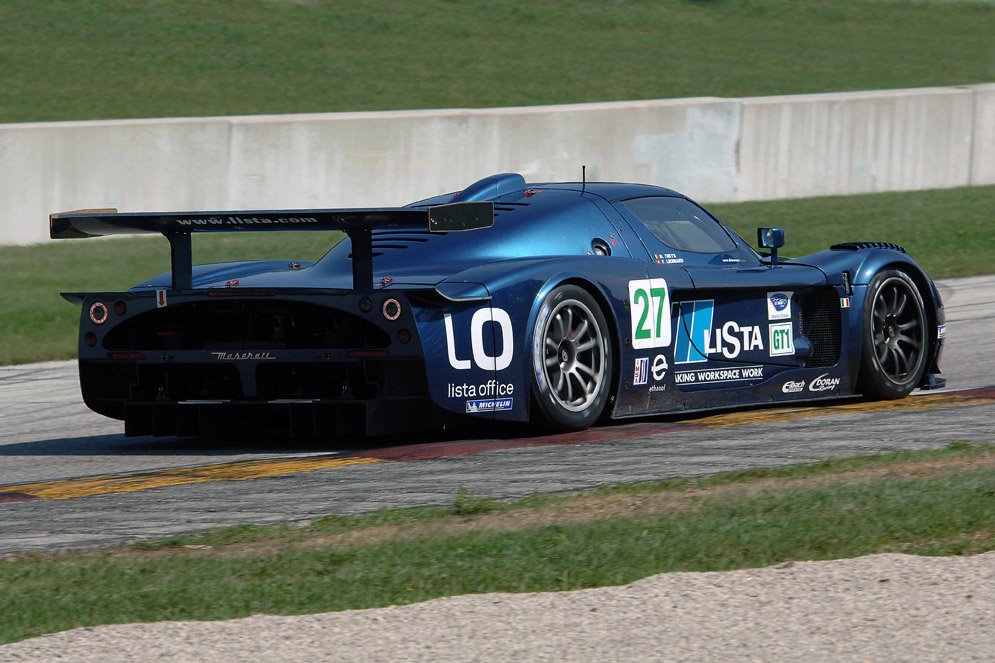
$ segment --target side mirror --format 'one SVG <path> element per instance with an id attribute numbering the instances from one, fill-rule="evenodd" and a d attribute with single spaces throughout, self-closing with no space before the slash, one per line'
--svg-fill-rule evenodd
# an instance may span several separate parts
<path id="1" fill-rule="evenodd" d="M 777 266 L 777 249 L 784 246 L 785 233 L 783 228 L 764 228 L 762 227 L 757 229 L 758 235 L 758 246 L 763 249 L 771 249 L 771 267 Z"/>

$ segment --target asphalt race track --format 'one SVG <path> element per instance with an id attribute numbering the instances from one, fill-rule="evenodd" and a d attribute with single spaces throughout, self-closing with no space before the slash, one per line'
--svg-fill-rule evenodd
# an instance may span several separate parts
<path id="1" fill-rule="evenodd" d="M 952 440 L 994 441 L 995 381 L 990 344 L 995 336 L 995 275 L 940 282 L 947 315 L 947 340 L 942 365 L 949 389 L 885 403 L 844 402 L 820 407 L 777 407 L 679 419 L 655 418 L 565 435 L 530 438 L 392 439 L 373 447 L 330 449 L 316 445 L 291 447 L 285 442 L 219 442 L 165 438 L 123 438 L 123 424 L 90 413 L 80 401 L 74 361 L 0 368 L 0 553 L 111 544 L 232 524 L 306 520 L 331 513 L 358 513 L 381 508 L 451 504 L 461 486 L 476 494 L 510 499 L 536 492 L 575 491 L 617 482 L 648 481 L 765 466 L 776 466 L 885 450 L 941 447 Z"/>

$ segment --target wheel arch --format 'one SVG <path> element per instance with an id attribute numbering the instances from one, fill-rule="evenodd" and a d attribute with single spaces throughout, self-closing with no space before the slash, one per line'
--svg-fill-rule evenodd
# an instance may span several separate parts
<path id="1" fill-rule="evenodd" d="M 610 328 L 607 333 L 611 334 L 612 341 L 611 346 L 613 372 L 610 376 L 608 402 L 600 420 L 604 421 L 610 419 L 617 399 L 621 372 L 622 356 L 622 338 L 618 317 L 605 292 L 590 280 L 579 275 L 574 275 L 566 278 L 560 282 L 545 290 L 546 294 L 561 285 L 574 285 L 583 289 L 595 299 Z"/>
<path id="2" fill-rule="evenodd" d="M 861 267 L 861 273 L 868 273 L 867 284 L 877 274 L 891 270 L 900 270 L 907 274 L 919 291 L 922 298 L 926 316 L 929 345 L 926 368 L 919 386 L 928 383 L 930 373 L 939 373 L 938 361 L 939 345 L 938 330 L 940 311 L 943 305 L 939 293 L 932 280 L 921 266 L 911 259 L 904 260 L 892 260 L 876 264 L 869 268 L 866 261 Z M 854 383 L 859 381 L 861 368 L 858 368 Z"/>
<path id="3" fill-rule="evenodd" d="M 930 374 L 939 374 L 938 364 L 940 343 L 938 328 L 945 320 L 941 320 L 943 304 L 934 282 L 918 264 L 912 261 L 894 261 L 881 269 L 903 269 L 913 281 L 923 298 L 928 327 L 929 349 L 927 356 L 927 366 L 919 386 L 928 385 Z"/>
<path id="4" fill-rule="evenodd" d="M 605 257 L 588 255 L 502 261 L 479 266 L 459 274 L 459 279 L 485 284 L 491 296 L 491 304 L 518 313 L 514 315 L 523 327 L 516 328 L 516 341 L 521 340 L 524 348 L 532 348 L 536 328 L 546 296 L 560 285 L 573 285 L 582 289 L 593 298 L 604 318 L 607 326 L 606 333 L 612 335 L 612 380 L 608 388 L 609 402 L 604 414 L 611 417 L 620 396 L 621 362 L 625 355 L 628 336 L 628 285 L 631 279 L 647 279 L 646 266 L 641 260 L 624 257 Z M 523 378 L 531 374 L 533 370 L 530 362 Z M 531 405 L 524 416 L 531 418 Z"/>

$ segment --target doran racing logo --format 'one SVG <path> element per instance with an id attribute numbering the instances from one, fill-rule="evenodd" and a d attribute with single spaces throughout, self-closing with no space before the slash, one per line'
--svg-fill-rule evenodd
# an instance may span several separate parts
<path id="1" fill-rule="evenodd" d="M 797 393 L 802 392 L 805 388 L 806 384 L 804 380 L 797 381 L 788 381 L 783 384 L 782 388 L 782 392 L 787 394 L 792 393 Z"/>
<path id="2" fill-rule="evenodd" d="M 837 389 L 842 379 L 838 377 L 829 377 L 827 372 L 812 380 L 812 381 L 808 388 L 810 392 L 818 392 L 831 391 Z"/>

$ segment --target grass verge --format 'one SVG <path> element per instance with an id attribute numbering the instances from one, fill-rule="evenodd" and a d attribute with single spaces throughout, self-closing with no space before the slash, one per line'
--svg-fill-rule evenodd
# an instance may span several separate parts
<path id="1" fill-rule="evenodd" d="M 995 226 L 990 215 L 995 207 L 995 186 L 954 189 L 715 205 L 710 208 L 751 242 L 757 226 L 785 226 L 788 240 L 785 255 L 803 255 L 841 241 L 889 241 L 901 244 L 936 278 L 988 273 L 995 262 Z M 130 238 L 126 239 L 59 242 L 25 247 L 0 247 L 0 311 L 0 365 L 75 357 L 79 309 L 58 298 L 59 291 L 121 291 L 148 277 L 168 270 L 168 246 L 162 238 Z M 336 241 L 339 234 L 287 233 L 195 237 L 194 258 L 197 263 L 260 258 L 316 259 Z"/>
<path id="2" fill-rule="evenodd" d="M 0 122 L 424 108 L 479 107 L 698 96 L 744 96 L 967 84 L 991 81 L 995 49 L 990 30 L 995 14 L 990 1 L 834 0 L 668 0 L 660 2 L 602 2 L 598 0 L 526 3 L 515 0 L 492 0 L 486 3 L 402 0 L 280 2 L 248 0 L 238 2 L 90 0 L 84 3 L 69 0 L 9 0 L 0 4 Z"/>
<path id="3" fill-rule="evenodd" d="M 115 549 L 47 555 L 18 555 L 0 561 L 0 583 L 5 599 L 0 609 L 0 643 L 84 625 L 182 619 L 226 619 L 258 613 L 295 614 L 409 603 L 442 596 L 493 591 L 523 592 L 563 590 L 621 584 L 659 572 L 722 570 L 771 565 L 782 561 L 842 558 L 888 551 L 936 555 L 966 554 L 995 550 L 995 445 L 957 443 L 937 451 L 897 453 L 774 470 L 761 470 L 701 479 L 616 487 L 570 497 L 535 497 L 504 505 L 461 491 L 452 509 L 386 511 L 364 516 L 326 518 L 306 526 L 243 527 Z"/>

